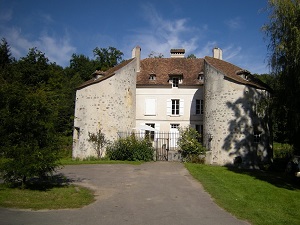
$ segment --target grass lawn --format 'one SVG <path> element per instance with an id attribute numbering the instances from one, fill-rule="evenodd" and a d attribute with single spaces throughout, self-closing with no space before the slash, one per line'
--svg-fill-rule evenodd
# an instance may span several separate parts
<path id="1" fill-rule="evenodd" d="M 259 171 L 240 170 L 223 167 L 187 163 L 186 167 L 195 178 L 200 181 L 206 191 L 210 194 L 217 204 L 240 219 L 246 220 L 253 224 L 268 224 L 272 225 L 279 224 L 294 225 L 300 225 L 300 193 L 299 184 L 292 182 L 279 174 L 270 173 Z"/>
<path id="2" fill-rule="evenodd" d="M 93 192 L 87 188 L 70 185 L 63 185 L 41 190 L 37 189 L 30 189 L 10 188 L 4 184 L 0 184 L 0 207 L 10 208 L 27 209 L 37 210 L 46 209 L 58 209 L 75 208 L 79 208 L 89 204 L 95 201 Z"/>

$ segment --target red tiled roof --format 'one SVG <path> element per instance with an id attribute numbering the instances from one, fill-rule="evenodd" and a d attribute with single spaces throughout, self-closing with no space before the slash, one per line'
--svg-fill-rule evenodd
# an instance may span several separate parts
<path id="1" fill-rule="evenodd" d="M 181 86 L 190 85 L 200 85 L 204 83 L 198 80 L 199 73 L 203 71 L 204 59 L 174 58 L 148 58 L 141 60 L 141 70 L 137 76 L 137 86 L 146 85 L 146 86 L 150 85 L 163 85 L 172 86 L 169 82 L 169 77 L 173 75 L 182 75 L 183 77 L 182 84 L 178 84 Z M 156 78 L 155 80 L 149 80 L 150 74 L 152 75 L 154 74 Z"/>
<path id="2" fill-rule="evenodd" d="M 114 75 L 116 71 L 120 69 L 130 63 L 133 59 L 134 58 L 127 60 L 126 60 L 123 62 L 114 67 L 113 67 L 108 70 L 104 72 L 101 71 L 104 76 L 100 78 L 97 79 L 93 78 L 85 82 L 78 87 L 77 88 L 77 89 L 81 89 L 85 87 L 102 81 Z"/>
<path id="3" fill-rule="evenodd" d="M 239 83 L 253 86 L 257 88 L 269 90 L 271 89 L 268 86 L 248 72 L 239 67 L 225 61 L 211 57 L 206 56 L 203 60 L 203 58 L 147 58 L 140 61 L 141 70 L 137 75 L 137 86 L 164 86 L 171 87 L 171 84 L 169 82 L 170 77 L 178 75 L 183 77 L 182 82 L 179 86 L 186 86 L 203 85 L 203 81 L 199 80 L 199 74 L 203 74 L 204 70 L 204 61 L 214 68 L 222 73 L 227 78 Z M 77 89 L 83 88 L 92 84 L 100 82 L 114 75 L 116 71 L 130 63 L 134 59 L 129 59 L 118 65 L 106 71 L 103 77 L 96 79 L 92 79 L 80 85 Z M 247 80 L 241 76 L 244 74 L 247 74 L 248 78 Z M 149 79 L 151 75 L 155 75 L 155 79 Z"/>
<path id="4" fill-rule="evenodd" d="M 247 71 L 239 67 L 227 62 L 226 61 L 207 56 L 205 58 L 205 62 L 207 63 L 219 71 L 223 74 L 228 78 L 242 84 L 253 86 L 257 88 L 269 90 L 270 88 L 265 84 L 263 82 L 256 78 Z M 248 80 L 247 80 L 240 76 L 243 74 L 247 74 L 248 78 Z"/>

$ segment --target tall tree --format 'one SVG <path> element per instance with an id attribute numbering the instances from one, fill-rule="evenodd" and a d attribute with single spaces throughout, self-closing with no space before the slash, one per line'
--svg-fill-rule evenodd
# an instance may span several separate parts
<path id="1" fill-rule="evenodd" d="M 59 158 L 57 142 L 57 133 L 55 129 L 55 123 L 58 117 L 58 100 L 57 83 L 51 82 L 52 76 L 51 67 L 47 59 L 43 53 L 36 49 L 31 49 L 26 57 L 21 58 L 18 62 L 14 63 L 10 69 L 11 77 L 7 78 L 3 77 L 0 86 L 0 97 L 1 101 L 0 108 L 0 115 L 1 119 L 0 126 L 0 155 L 5 158 L 4 162 L 0 165 L 0 169 L 6 181 L 21 181 L 24 185 L 28 178 L 36 176 L 43 176 L 54 171 L 57 166 L 57 159 Z"/>
<path id="2" fill-rule="evenodd" d="M 13 60 L 10 50 L 10 48 L 5 38 L 3 38 L 1 39 L 0 48 L 0 68 L 3 69 L 6 65 L 10 64 Z"/>
<path id="3" fill-rule="evenodd" d="M 300 0 L 269 0 L 268 3 L 269 16 L 270 20 L 263 28 L 269 41 L 268 47 L 271 53 L 270 55 L 269 62 L 276 80 L 275 89 L 275 96 L 277 104 L 277 109 L 279 113 L 279 118 L 282 122 L 282 126 L 288 142 L 294 145 L 296 151 L 300 154 L 300 97 L 300 73 L 299 75 L 300 67 Z"/>
<path id="4" fill-rule="evenodd" d="M 121 62 L 122 60 L 123 53 L 119 50 L 113 47 L 104 48 L 100 48 L 96 47 L 93 51 L 94 55 L 96 58 L 97 64 L 99 69 L 103 71 L 115 66 Z"/>

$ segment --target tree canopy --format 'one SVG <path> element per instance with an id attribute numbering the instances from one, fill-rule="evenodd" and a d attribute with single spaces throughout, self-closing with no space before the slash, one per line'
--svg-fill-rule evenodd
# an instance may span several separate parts
<path id="1" fill-rule="evenodd" d="M 277 120 L 280 120 L 280 128 L 283 134 L 282 140 L 290 143 L 294 145 L 296 151 L 300 154 L 300 97 L 300 73 L 299 75 L 300 67 L 300 4 L 299 0 L 268 0 L 269 23 L 264 26 L 263 29 L 269 41 L 268 48 L 270 52 L 269 62 L 275 80 L 274 85 L 275 93 L 274 91 L 275 109 L 277 116 Z"/>

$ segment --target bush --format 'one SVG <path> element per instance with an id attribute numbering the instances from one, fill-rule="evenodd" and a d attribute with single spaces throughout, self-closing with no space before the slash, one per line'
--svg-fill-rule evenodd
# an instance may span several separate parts
<path id="1" fill-rule="evenodd" d="M 118 160 L 139 161 L 152 161 L 154 156 L 154 150 L 151 144 L 148 139 L 139 139 L 134 135 L 132 135 L 126 138 L 121 138 L 117 140 L 112 144 L 108 146 L 106 150 L 107 156 L 110 160 Z"/>
<path id="2" fill-rule="evenodd" d="M 294 153 L 293 146 L 288 144 L 276 143 L 276 142 L 273 144 L 273 148 L 274 158 L 279 158 L 284 159 L 288 158 L 288 159 L 292 157 Z"/>
<path id="3" fill-rule="evenodd" d="M 276 143 L 276 141 L 273 145 L 273 162 L 269 170 L 281 172 L 285 171 L 287 165 L 290 160 L 293 156 L 294 152 L 293 150 L 293 146 L 288 144 Z"/>
<path id="4" fill-rule="evenodd" d="M 185 127 L 187 128 L 183 128 L 179 129 L 180 136 L 178 140 L 178 146 L 180 147 L 183 160 L 189 162 L 201 163 L 205 162 L 203 157 L 205 154 L 206 150 L 199 141 L 199 140 L 201 136 L 200 135 L 194 128 L 190 127 Z"/>

